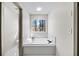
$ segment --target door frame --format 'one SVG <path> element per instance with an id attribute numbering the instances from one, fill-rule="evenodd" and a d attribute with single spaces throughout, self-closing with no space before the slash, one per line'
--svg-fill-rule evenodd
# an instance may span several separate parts
<path id="1" fill-rule="evenodd" d="M 74 2 L 74 56 L 79 56 L 79 2 Z"/>
<path id="2" fill-rule="evenodd" d="M 2 3 L 0 1 L 0 56 L 2 56 L 2 47 L 1 36 L 1 23 L 2 15 L 1 17 L 2 11 Z"/>
<path id="3" fill-rule="evenodd" d="M 23 32 L 22 27 L 23 29 L 22 25 L 23 27 L 22 23 L 23 19 L 23 12 L 21 11 L 23 11 L 20 5 L 18 4 L 20 3 L 14 2 L 13 2 L 15 6 L 19 9 L 19 18 L 18 16 L 19 20 L 19 27 L 18 25 L 19 29 L 18 31 L 19 31 L 18 35 L 19 33 L 18 39 L 19 37 L 19 56 L 23 56 L 23 37 L 22 39 Z"/>
<path id="4" fill-rule="evenodd" d="M 22 10 L 23 9 L 19 8 L 19 56 L 23 56 L 23 46 L 22 33 Z"/>
<path id="5" fill-rule="evenodd" d="M 79 2 L 77 2 L 77 56 L 79 56 Z"/>

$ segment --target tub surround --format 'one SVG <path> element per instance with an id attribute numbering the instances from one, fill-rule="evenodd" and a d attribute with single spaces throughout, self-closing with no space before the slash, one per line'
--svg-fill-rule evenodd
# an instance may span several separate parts
<path id="1" fill-rule="evenodd" d="M 24 44 L 23 51 L 24 56 L 55 56 L 56 54 L 56 49 L 55 40 L 54 39 L 50 39 L 45 37 L 40 38 L 42 37 L 36 38 L 38 37 L 33 37 L 35 38 L 28 38 Z M 50 43 L 46 40 L 50 40 L 53 41 L 49 44 Z"/>
<path id="2" fill-rule="evenodd" d="M 24 56 L 56 56 L 56 46 L 51 44 L 46 44 L 48 45 L 44 44 L 26 44 L 25 46 L 24 44 L 23 50 L 24 54 L 23 52 Z"/>

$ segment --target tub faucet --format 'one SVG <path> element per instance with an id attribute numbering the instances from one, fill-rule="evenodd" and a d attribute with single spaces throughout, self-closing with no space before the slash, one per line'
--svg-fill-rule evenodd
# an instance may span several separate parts
<path id="1" fill-rule="evenodd" d="M 53 39 L 52 41 L 48 40 L 47 39 L 48 43 L 48 44 L 52 43 Z"/>

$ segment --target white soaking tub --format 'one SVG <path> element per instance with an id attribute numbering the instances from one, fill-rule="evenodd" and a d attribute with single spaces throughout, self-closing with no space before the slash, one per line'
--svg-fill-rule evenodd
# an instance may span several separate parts
<path id="1" fill-rule="evenodd" d="M 31 42 L 31 38 L 30 40 L 29 38 L 30 41 L 26 40 L 27 42 L 24 43 L 23 52 L 24 56 L 55 56 L 56 54 L 56 48 L 55 41 L 51 42 L 53 43 L 48 44 L 48 40 L 47 42 L 48 38 L 34 38 Z"/>

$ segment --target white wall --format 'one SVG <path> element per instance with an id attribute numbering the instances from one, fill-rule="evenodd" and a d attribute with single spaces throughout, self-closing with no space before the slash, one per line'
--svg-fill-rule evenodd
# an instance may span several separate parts
<path id="1" fill-rule="evenodd" d="M 23 42 L 26 42 L 26 38 L 27 40 L 30 36 L 30 16 L 28 12 L 24 9 L 24 7 L 22 7 L 23 9 Z"/>
<path id="2" fill-rule="evenodd" d="M 23 24 L 22 22 L 23 28 L 23 44 L 27 42 L 26 41 L 30 36 L 30 15 L 23 5 L 23 4 L 19 2 L 18 4 L 22 9 L 22 14 L 23 12 L 22 16 L 23 15 L 22 17 L 23 21 L 22 19 Z"/>
<path id="3" fill-rule="evenodd" d="M 2 5 L 2 55 L 18 55 L 18 43 L 17 43 L 17 39 L 18 39 L 18 15 L 20 14 L 18 13 L 18 9 L 17 10 L 13 3 L 8 3 L 6 2 L 6 3 L 2 3 L 3 5 Z M 16 48 L 15 47 L 16 47 Z M 15 48 L 15 49 L 14 48 Z"/>
<path id="4" fill-rule="evenodd" d="M 58 8 L 52 10 L 51 13 L 49 13 L 49 20 L 48 20 L 48 33 L 49 33 L 49 35 L 53 35 L 53 36 L 56 36 L 56 52 L 58 56 L 69 56 L 69 55 L 72 56 L 73 55 L 73 46 L 75 45 L 73 43 L 74 40 L 73 40 L 73 32 L 72 32 L 72 34 L 71 34 L 71 28 L 72 28 L 72 31 L 73 31 L 73 15 L 71 16 L 71 9 L 73 11 L 73 3 L 61 3 L 61 5 L 60 6 L 58 6 Z M 72 13 L 73 14 L 73 13 Z"/>

